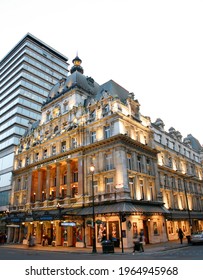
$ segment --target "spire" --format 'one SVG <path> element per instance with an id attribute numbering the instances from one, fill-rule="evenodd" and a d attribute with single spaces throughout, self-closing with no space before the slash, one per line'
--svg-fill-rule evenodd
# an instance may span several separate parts
<path id="1" fill-rule="evenodd" d="M 83 72 L 84 72 L 82 67 L 81 66 L 82 61 L 78 56 L 78 52 L 76 56 L 72 61 L 73 65 L 70 71 L 71 73 L 71 74 L 75 72 L 76 71 L 77 71 L 83 74 Z"/>

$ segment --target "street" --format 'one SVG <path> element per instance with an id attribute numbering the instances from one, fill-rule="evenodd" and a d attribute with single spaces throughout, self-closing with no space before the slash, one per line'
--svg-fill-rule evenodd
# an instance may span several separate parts
<path id="1" fill-rule="evenodd" d="M 146 252 L 141 253 L 137 252 L 133 255 L 132 253 L 121 253 L 107 254 L 99 253 L 93 254 L 88 252 L 86 253 L 81 252 L 79 253 L 60 251 L 62 252 L 56 252 L 47 250 L 45 251 L 26 248 L 27 249 L 20 249 L 5 247 L 0 247 L 0 259 L 3 260 L 203 260 L 203 245 L 198 245 L 196 246 L 190 246 L 179 248 L 162 251 Z"/>

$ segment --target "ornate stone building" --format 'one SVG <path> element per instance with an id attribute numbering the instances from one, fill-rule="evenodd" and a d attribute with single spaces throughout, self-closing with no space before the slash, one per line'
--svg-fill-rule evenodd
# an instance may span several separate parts
<path id="1" fill-rule="evenodd" d="M 164 205 L 170 212 L 167 221 L 167 231 L 169 240 L 178 239 L 177 231 L 181 227 L 185 235 L 185 236 L 190 235 L 192 230 L 193 231 L 203 230 L 203 200 L 202 156 L 203 150 L 198 140 L 196 139 L 190 134 L 185 138 L 183 140 L 180 132 L 171 127 L 168 132 L 164 130 L 164 124 L 161 119 L 157 119 L 155 123 L 152 124 L 152 128 L 154 132 L 155 147 L 159 151 L 158 156 L 158 175 L 160 188 L 163 198 Z"/>
<path id="2" fill-rule="evenodd" d="M 157 150 L 154 145 L 153 132 L 150 127 L 150 119 L 141 115 L 139 102 L 134 98 L 134 94 L 129 92 L 112 80 L 100 85 L 92 78 L 84 76 L 80 58 L 75 57 L 70 73 L 66 79 L 62 79 L 52 88 L 46 101 L 42 107 L 42 116 L 41 121 L 33 123 L 22 138 L 16 152 L 14 167 L 14 175 L 11 208 L 7 221 L 9 224 L 8 241 L 21 242 L 31 234 L 35 235 L 37 243 L 41 243 L 43 235 L 47 235 L 50 244 L 72 246 L 91 246 L 93 230 L 92 224 L 93 210 L 96 216 L 96 234 L 97 246 L 101 246 L 101 239 L 114 239 L 115 246 L 132 247 L 133 240 L 142 228 L 144 230 L 146 241 L 152 243 L 166 241 L 167 237 L 165 220 L 169 212 L 163 205 L 157 170 Z M 94 166 L 94 174 L 90 170 L 90 166 Z"/>

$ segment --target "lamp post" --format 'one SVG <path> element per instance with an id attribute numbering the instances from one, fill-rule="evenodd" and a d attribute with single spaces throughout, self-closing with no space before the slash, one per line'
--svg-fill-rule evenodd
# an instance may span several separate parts
<path id="1" fill-rule="evenodd" d="M 186 204 L 188 213 L 189 224 L 190 230 L 191 235 L 192 233 L 192 222 L 190 212 L 189 206 L 187 193 L 186 188 L 185 178 L 183 179 L 184 191 L 186 200 Z"/>
<path id="2" fill-rule="evenodd" d="M 120 213 L 119 217 L 120 215 L 120 229 L 121 241 L 121 245 L 122 253 L 124 253 L 123 238 L 123 236 L 122 223 L 126 221 L 125 214 L 124 213 Z"/>
<path id="3" fill-rule="evenodd" d="M 96 244 L 96 238 L 95 223 L 95 216 L 94 201 L 94 184 L 93 177 L 95 169 L 94 165 L 92 163 L 90 167 L 90 172 L 92 175 L 92 183 L 91 181 L 92 185 L 92 208 L 93 224 L 93 239 L 92 237 L 93 244 L 92 253 L 97 253 Z"/>

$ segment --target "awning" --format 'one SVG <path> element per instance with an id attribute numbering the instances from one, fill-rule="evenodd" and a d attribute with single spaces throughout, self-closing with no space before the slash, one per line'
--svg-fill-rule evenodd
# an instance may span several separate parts
<path id="1" fill-rule="evenodd" d="M 177 219 L 181 220 L 179 219 L 187 219 L 185 220 L 189 219 L 189 215 L 187 210 L 181 210 L 179 211 L 170 211 L 168 217 L 168 218 L 173 220 Z M 190 218 L 193 219 L 202 219 L 203 221 L 203 213 L 198 212 L 190 211 Z"/>
<path id="2" fill-rule="evenodd" d="M 130 214 L 168 214 L 169 212 L 165 207 L 161 205 L 149 204 L 135 204 L 128 202 L 122 202 L 118 203 L 111 204 L 95 205 L 94 210 L 95 214 L 117 214 L 121 213 Z M 92 210 L 93 212 L 92 206 L 87 206 L 89 207 L 85 207 L 76 209 L 69 209 L 71 210 L 66 209 L 63 213 L 63 215 L 87 216 L 92 215 Z"/>

